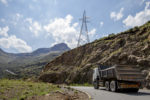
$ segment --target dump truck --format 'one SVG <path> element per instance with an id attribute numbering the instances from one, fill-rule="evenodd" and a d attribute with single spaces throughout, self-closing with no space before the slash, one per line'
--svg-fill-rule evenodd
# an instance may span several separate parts
<path id="1" fill-rule="evenodd" d="M 99 65 L 98 67 L 93 70 L 93 85 L 95 89 L 99 89 L 100 86 L 106 88 L 106 90 L 116 92 L 119 90 L 123 89 L 125 90 L 129 89 L 133 91 L 134 92 L 138 92 L 139 88 L 140 88 L 143 81 L 144 81 L 144 77 L 139 68 L 140 67 L 138 67 L 131 65 L 119 65 L 107 66 Z"/>

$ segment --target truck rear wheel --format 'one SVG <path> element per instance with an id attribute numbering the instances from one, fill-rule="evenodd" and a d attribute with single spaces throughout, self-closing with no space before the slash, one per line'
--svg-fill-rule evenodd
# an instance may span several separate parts
<path id="1" fill-rule="evenodd" d="M 117 82 L 115 81 L 111 81 L 110 84 L 110 90 L 113 92 L 117 92 Z"/>
<path id="2" fill-rule="evenodd" d="M 106 80 L 105 85 L 107 91 L 110 91 L 110 85 L 108 80 L 107 82 Z"/>
<path id="3" fill-rule="evenodd" d="M 94 89 L 99 89 L 99 81 L 100 80 L 96 79 L 93 84 L 94 85 Z"/>

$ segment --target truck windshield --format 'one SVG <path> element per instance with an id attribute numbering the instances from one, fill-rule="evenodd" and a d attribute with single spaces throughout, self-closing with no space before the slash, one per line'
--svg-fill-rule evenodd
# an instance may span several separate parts
<path id="1" fill-rule="evenodd" d="M 110 66 L 106 66 L 100 65 L 99 67 L 101 70 L 106 69 L 112 67 Z"/>

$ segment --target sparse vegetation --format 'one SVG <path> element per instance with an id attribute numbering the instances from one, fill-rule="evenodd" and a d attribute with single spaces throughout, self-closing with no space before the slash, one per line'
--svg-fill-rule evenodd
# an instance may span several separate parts
<path id="1" fill-rule="evenodd" d="M 107 36 L 109 37 L 114 37 L 115 35 L 116 34 L 112 33 Z"/>
<path id="2" fill-rule="evenodd" d="M 119 48 L 119 49 L 115 51 L 110 54 L 110 57 L 120 52 L 121 52 L 122 48 Z"/>
<path id="3" fill-rule="evenodd" d="M 20 80 L 15 80 L 1 79 L 0 82 L 0 100 L 2 99 L 13 100 L 24 100 L 28 98 L 29 97 L 35 96 L 39 96 L 47 94 L 51 92 L 53 92 L 59 90 L 60 90 L 60 88 L 54 85 L 47 83 L 43 83 L 27 82 Z"/>

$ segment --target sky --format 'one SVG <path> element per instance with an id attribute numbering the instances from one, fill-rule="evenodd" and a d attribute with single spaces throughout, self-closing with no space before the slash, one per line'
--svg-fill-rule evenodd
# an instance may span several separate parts
<path id="1" fill-rule="evenodd" d="M 97 39 L 101 38 L 110 34 L 115 33 L 115 34 L 136 26 L 139 26 L 150 20 L 150 0 L 0 0 L 0 48 L 7 52 L 14 53 L 20 53 L 31 52 L 39 48 L 47 48 L 59 43 L 65 43 L 71 48 L 77 47 L 77 42 L 79 37 L 80 29 L 82 23 L 81 20 L 84 10 L 86 11 L 86 15 L 88 19 L 88 23 L 87 24 L 89 37 L 91 42 Z"/>

